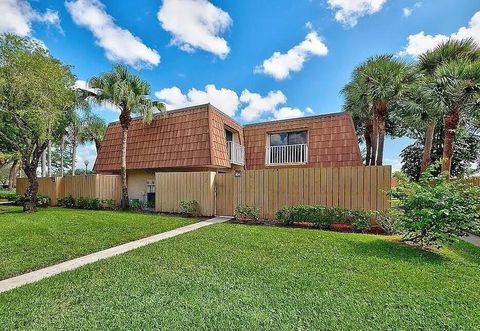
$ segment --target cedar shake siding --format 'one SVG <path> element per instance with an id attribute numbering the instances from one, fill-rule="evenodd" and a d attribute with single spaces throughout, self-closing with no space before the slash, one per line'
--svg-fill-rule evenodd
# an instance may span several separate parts
<path id="1" fill-rule="evenodd" d="M 150 124 L 146 124 L 140 119 L 134 119 L 129 129 L 127 145 L 127 170 L 143 169 L 188 170 L 197 169 L 202 170 L 207 169 L 230 168 L 230 163 L 227 155 L 225 135 L 223 125 L 227 125 L 238 132 L 243 142 L 241 126 L 215 108 L 207 104 L 167 112 L 156 115 Z M 121 127 L 117 121 L 108 126 L 94 169 L 100 173 L 118 172 L 121 164 Z"/>
<path id="2" fill-rule="evenodd" d="M 133 120 L 128 133 L 127 152 L 127 170 L 142 170 L 151 173 L 158 171 L 202 171 L 209 170 L 225 172 L 244 169 L 261 169 L 288 166 L 319 167 L 352 166 L 363 165 L 352 119 L 349 114 L 343 113 L 315 116 L 247 125 L 243 127 L 234 120 L 210 104 L 206 104 L 170 111 L 156 115 L 151 123 L 147 124 L 138 118 Z M 306 131 L 306 140 L 302 148 L 308 150 L 308 156 L 304 153 L 304 163 L 266 165 L 266 151 L 270 133 Z M 109 124 L 93 170 L 99 173 L 116 173 L 120 171 L 121 157 L 121 128 L 118 122 Z M 227 151 L 227 139 L 232 141 L 228 143 L 232 150 Z M 245 153 L 245 157 L 239 157 L 238 151 Z M 239 161 L 244 159 L 245 166 Z M 235 161 L 230 162 L 229 156 Z M 231 152 L 235 148 L 236 153 Z"/>
<path id="3" fill-rule="evenodd" d="M 303 131 L 307 131 L 307 137 L 308 159 L 306 163 L 295 165 L 306 167 L 327 167 L 350 166 L 359 166 L 363 164 L 353 123 L 351 116 L 347 113 L 332 114 L 306 117 L 295 119 L 275 121 L 249 125 L 244 126 L 246 169 L 251 170 L 290 166 L 289 164 L 266 165 L 266 161 L 265 156 L 269 138 L 269 134 L 273 133 Z"/>

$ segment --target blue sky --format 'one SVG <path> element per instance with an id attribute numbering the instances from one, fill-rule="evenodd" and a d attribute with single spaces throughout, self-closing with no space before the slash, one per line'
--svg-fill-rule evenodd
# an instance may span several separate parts
<path id="1" fill-rule="evenodd" d="M 211 0 L 148 0 L 126 1 L 89 0 L 53 1 L 0 0 L 0 12 L 5 13 L 0 23 L 0 32 L 11 32 L 36 38 L 43 42 L 54 56 L 71 65 L 78 79 L 84 80 L 110 69 L 115 62 L 126 63 L 152 86 L 152 98 L 160 98 L 172 108 L 209 101 L 242 123 L 340 111 L 343 101 L 339 91 L 348 82 L 353 68 L 368 57 L 379 53 L 392 53 L 410 60 L 423 51 L 450 37 L 471 36 L 480 42 L 480 1 L 476 0 L 255 0 Z M 386 141 L 385 162 L 399 167 L 399 152 L 408 142 L 407 138 Z M 108 121 L 116 120 L 119 114 L 107 106 L 95 111 Z M 79 161 L 95 158 L 93 145 L 81 147 Z"/>

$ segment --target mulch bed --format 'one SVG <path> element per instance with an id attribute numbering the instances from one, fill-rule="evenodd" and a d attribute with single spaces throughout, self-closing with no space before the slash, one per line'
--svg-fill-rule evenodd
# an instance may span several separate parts
<path id="1" fill-rule="evenodd" d="M 287 225 L 277 221 L 265 220 L 251 221 L 253 220 L 238 219 L 234 218 L 228 222 L 233 224 L 254 225 L 268 226 L 285 227 L 295 228 L 316 229 L 321 229 L 313 223 L 307 222 L 297 222 L 292 225 Z M 353 230 L 352 225 L 346 224 L 335 223 L 330 225 L 330 231 L 352 233 L 359 233 Z M 372 234 L 383 235 L 384 233 L 383 229 L 377 225 L 373 226 L 367 231 L 364 233 Z M 327 230 L 326 228 L 322 230 Z"/>

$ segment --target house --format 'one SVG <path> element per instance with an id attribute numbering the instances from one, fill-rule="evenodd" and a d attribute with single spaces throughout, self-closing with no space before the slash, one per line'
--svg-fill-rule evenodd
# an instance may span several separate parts
<path id="1" fill-rule="evenodd" d="M 363 164 L 352 119 L 348 113 L 339 113 L 260 123 L 243 126 L 210 104 L 205 104 L 171 111 L 154 116 L 153 122 L 146 124 L 140 119 L 133 119 L 128 135 L 127 156 L 127 170 L 129 193 L 130 198 L 150 201 L 154 199 L 155 186 L 154 181 L 156 172 L 210 171 L 221 172 L 287 167 L 314 167 L 357 166 Z M 108 126 L 94 169 L 98 174 L 119 174 L 121 161 L 121 127 L 117 121 Z"/>

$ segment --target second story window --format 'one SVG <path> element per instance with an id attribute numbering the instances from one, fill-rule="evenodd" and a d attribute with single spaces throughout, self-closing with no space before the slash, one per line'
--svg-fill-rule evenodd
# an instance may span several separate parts
<path id="1" fill-rule="evenodd" d="M 276 164 L 307 163 L 308 159 L 307 131 L 296 131 L 290 132 L 273 133 L 269 135 L 269 146 L 267 146 L 266 155 L 266 164 Z"/>

